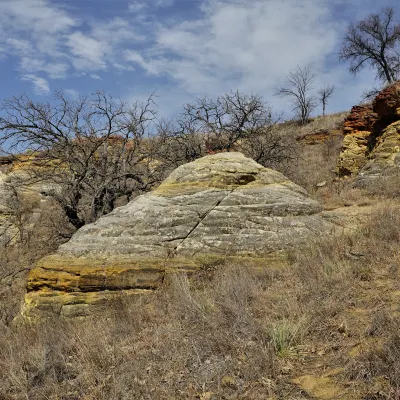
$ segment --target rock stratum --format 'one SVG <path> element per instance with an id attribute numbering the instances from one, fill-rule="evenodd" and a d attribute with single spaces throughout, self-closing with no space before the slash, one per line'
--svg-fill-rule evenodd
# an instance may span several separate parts
<path id="1" fill-rule="evenodd" d="M 319 203 L 309 197 L 306 191 L 289 180 L 279 172 L 265 168 L 240 153 L 222 153 L 208 156 L 177 168 L 155 191 L 138 197 L 125 206 L 120 207 L 97 221 L 78 230 L 68 243 L 61 246 L 56 254 L 43 258 L 29 274 L 23 312 L 26 316 L 45 311 L 68 316 L 85 315 L 93 304 L 101 304 L 123 293 L 128 295 L 142 293 L 159 287 L 168 273 L 176 271 L 193 271 L 200 266 L 204 257 L 220 256 L 252 257 L 278 254 L 284 250 L 308 241 L 312 237 L 329 231 L 333 226 L 321 217 L 320 212 L 322 208 Z"/>
<path id="2" fill-rule="evenodd" d="M 344 139 L 338 165 L 338 173 L 342 176 L 358 174 L 356 185 L 364 186 L 376 178 L 386 174 L 399 173 L 400 164 L 400 82 L 396 82 L 382 90 L 370 104 L 353 107 L 349 116 L 344 123 Z"/>

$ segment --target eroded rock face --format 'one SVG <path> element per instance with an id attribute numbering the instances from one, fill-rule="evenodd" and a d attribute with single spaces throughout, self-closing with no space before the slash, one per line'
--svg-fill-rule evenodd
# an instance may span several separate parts
<path id="1" fill-rule="evenodd" d="M 359 174 L 357 178 L 357 184 L 365 185 L 370 181 L 386 173 L 398 170 L 398 148 L 399 142 L 398 137 L 400 114 L 400 82 L 397 82 L 383 90 L 378 94 L 371 105 L 366 105 L 353 107 L 350 115 L 344 123 L 344 137 L 342 149 L 338 163 L 338 172 L 342 176 Z"/>
<path id="2" fill-rule="evenodd" d="M 369 145 L 374 126 L 378 118 L 377 114 L 373 110 L 371 105 L 354 106 L 344 123 L 344 132 L 345 136 L 343 141 L 342 150 L 339 158 L 338 167 L 339 176 L 356 174 L 364 164 L 369 150 Z"/>
<path id="3" fill-rule="evenodd" d="M 365 186 L 372 181 L 384 175 L 399 174 L 400 172 L 400 121 L 397 121 L 386 128 L 378 139 L 375 147 L 369 155 L 369 159 L 358 175 L 356 181 L 356 185 L 361 186 Z"/>
<path id="4" fill-rule="evenodd" d="M 382 119 L 391 119 L 393 120 L 400 119 L 400 82 L 396 82 L 396 83 L 386 88 L 380 92 L 374 100 L 373 105 L 373 109 L 376 114 Z"/>
<path id="5" fill-rule="evenodd" d="M 263 167 L 240 153 L 222 153 L 208 156 L 178 168 L 153 192 L 140 196 L 125 206 L 117 209 L 95 222 L 80 229 L 69 242 L 61 246 L 56 254 L 41 260 L 29 276 L 25 312 L 40 309 L 48 309 L 63 314 L 65 305 L 80 304 L 80 308 L 84 310 L 85 296 L 92 301 L 94 297 L 101 301 L 101 293 L 108 295 L 123 290 L 133 293 L 158 287 L 170 271 L 197 269 L 200 258 L 207 255 L 232 256 L 262 256 L 283 250 L 309 240 L 312 235 L 319 235 L 332 229 L 330 223 L 324 221 L 319 214 L 321 207 L 317 202 L 309 198 L 305 190 L 296 185 L 278 172 Z M 71 314 L 71 306 L 67 313 Z"/>

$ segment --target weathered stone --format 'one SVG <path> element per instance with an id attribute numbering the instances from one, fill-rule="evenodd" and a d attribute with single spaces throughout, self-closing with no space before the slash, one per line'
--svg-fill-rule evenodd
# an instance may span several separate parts
<path id="1" fill-rule="evenodd" d="M 378 94 L 373 103 L 373 109 L 378 115 L 380 119 L 389 119 L 396 120 L 400 118 L 400 82 L 396 82 L 383 90 Z"/>
<path id="2" fill-rule="evenodd" d="M 345 136 L 343 140 L 341 152 L 339 156 L 338 169 L 339 175 L 343 176 L 357 173 L 364 164 L 365 164 L 366 156 L 368 153 L 368 143 L 371 132 L 365 131 L 357 131 L 349 135 Z"/>
<path id="3" fill-rule="evenodd" d="M 306 191 L 293 183 L 280 173 L 263 167 L 240 153 L 222 153 L 205 157 L 177 168 L 155 191 L 138 197 L 127 205 L 119 208 L 95 222 L 80 229 L 69 242 L 61 246 L 56 254 L 41 260 L 28 276 L 28 300 L 35 292 L 35 298 L 39 299 L 41 291 L 47 296 L 43 303 L 50 304 L 54 298 L 48 293 L 75 293 L 112 292 L 124 290 L 145 290 L 158 287 L 168 272 L 179 270 L 191 271 L 197 268 L 199 257 L 206 255 L 235 256 L 263 256 L 281 251 L 305 242 L 312 236 L 328 231 L 332 226 L 319 215 L 321 208 L 319 203 L 309 198 Z"/>
<path id="4" fill-rule="evenodd" d="M 357 173 L 364 164 L 369 150 L 369 145 L 374 127 L 377 120 L 377 114 L 373 112 L 372 105 L 353 106 L 350 114 L 345 121 L 343 130 L 345 135 L 338 163 L 338 173 L 342 176 L 351 175 Z"/>
<path id="5" fill-rule="evenodd" d="M 371 104 L 366 104 L 352 107 L 350 114 L 346 119 L 344 123 L 344 130 L 345 134 L 351 133 L 355 131 L 367 131 L 371 132 L 377 119 L 378 119 L 378 115 L 375 113 Z"/>
<path id="6" fill-rule="evenodd" d="M 396 174 L 400 173 L 400 121 L 397 121 L 386 128 L 378 139 L 375 147 L 368 157 L 368 161 L 358 174 L 356 181 L 356 185 L 361 186 L 365 186 L 370 182 L 384 175 Z"/>
<path id="7" fill-rule="evenodd" d="M 301 142 L 306 145 L 316 145 L 324 143 L 332 139 L 337 138 L 341 138 L 343 135 L 342 129 L 336 129 L 330 130 L 324 129 L 316 132 L 310 133 L 296 138 L 297 141 Z"/>
<path id="8" fill-rule="evenodd" d="M 400 81 L 382 90 L 376 97 L 371 105 L 359 106 L 353 107 L 350 115 L 346 120 L 344 124 L 344 130 L 345 136 L 341 153 L 339 158 L 337 171 L 341 175 L 355 175 L 360 172 L 356 184 L 365 184 L 369 181 L 378 177 L 392 169 L 398 162 L 397 150 L 398 144 L 398 128 L 394 123 L 400 119 Z"/>

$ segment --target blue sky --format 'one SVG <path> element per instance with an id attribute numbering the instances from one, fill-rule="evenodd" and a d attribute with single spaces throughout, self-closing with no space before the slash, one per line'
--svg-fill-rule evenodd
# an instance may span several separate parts
<path id="1" fill-rule="evenodd" d="M 347 72 L 347 65 L 338 62 L 337 53 L 348 22 L 359 20 L 385 6 L 393 6 L 400 20 L 400 4 L 394 0 L 214 0 L 0 0 L 0 43 L 1 99 L 23 93 L 40 100 L 51 100 L 53 90 L 62 90 L 72 98 L 81 94 L 88 94 L 100 89 L 127 100 L 143 99 L 155 91 L 161 115 L 170 116 L 176 114 L 185 103 L 203 95 L 215 96 L 233 90 L 261 94 L 272 106 L 275 111 L 289 110 L 286 101 L 273 96 L 274 89 L 283 83 L 287 73 L 298 65 L 311 64 L 317 75 L 316 87 L 326 84 L 336 84 L 336 91 L 328 107 L 329 112 L 346 110 L 359 101 L 362 93 L 375 85 L 373 71 L 365 70 L 355 78 Z"/>

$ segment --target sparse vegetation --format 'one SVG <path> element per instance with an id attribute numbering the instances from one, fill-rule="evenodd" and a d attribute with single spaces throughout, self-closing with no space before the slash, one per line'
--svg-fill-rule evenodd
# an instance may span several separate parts
<path id="1" fill-rule="evenodd" d="M 369 398 L 382 376 L 389 377 L 381 389 L 391 393 L 398 391 L 397 340 L 396 314 L 390 310 L 390 293 L 382 293 L 379 285 L 383 278 L 395 285 L 391 264 L 399 261 L 397 251 L 399 238 L 395 233 L 383 236 L 380 223 L 398 229 L 396 206 L 388 206 L 377 211 L 360 231 L 330 239 L 325 238 L 304 248 L 293 250 L 287 267 L 259 269 L 259 264 L 235 265 L 221 259 L 217 269 L 206 268 L 193 275 L 176 275 L 155 295 L 125 299 L 109 304 L 100 317 L 87 318 L 84 324 L 78 320 L 46 320 L 38 323 L 20 322 L 11 326 L 3 325 L 0 340 L 0 395 L 6 399 L 79 398 L 102 399 L 137 398 L 199 398 L 264 399 L 265 395 L 288 399 L 306 398 L 292 380 L 317 364 L 330 369 L 348 365 L 338 376 L 339 381 L 348 382 L 344 392 L 360 399 Z M 372 265 L 369 278 L 366 282 L 364 275 L 356 272 L 365 263 Z M 350 355 L 352 349 L 360 347 L 360 341 L 365 351 L 355 357 Z M 376 337 L 382 338 L 382 347 L 368 347 Z M 373 309 L 387 303 L 384 314 Z M 379 260 L 379 268 L 372 266 Z"/>

